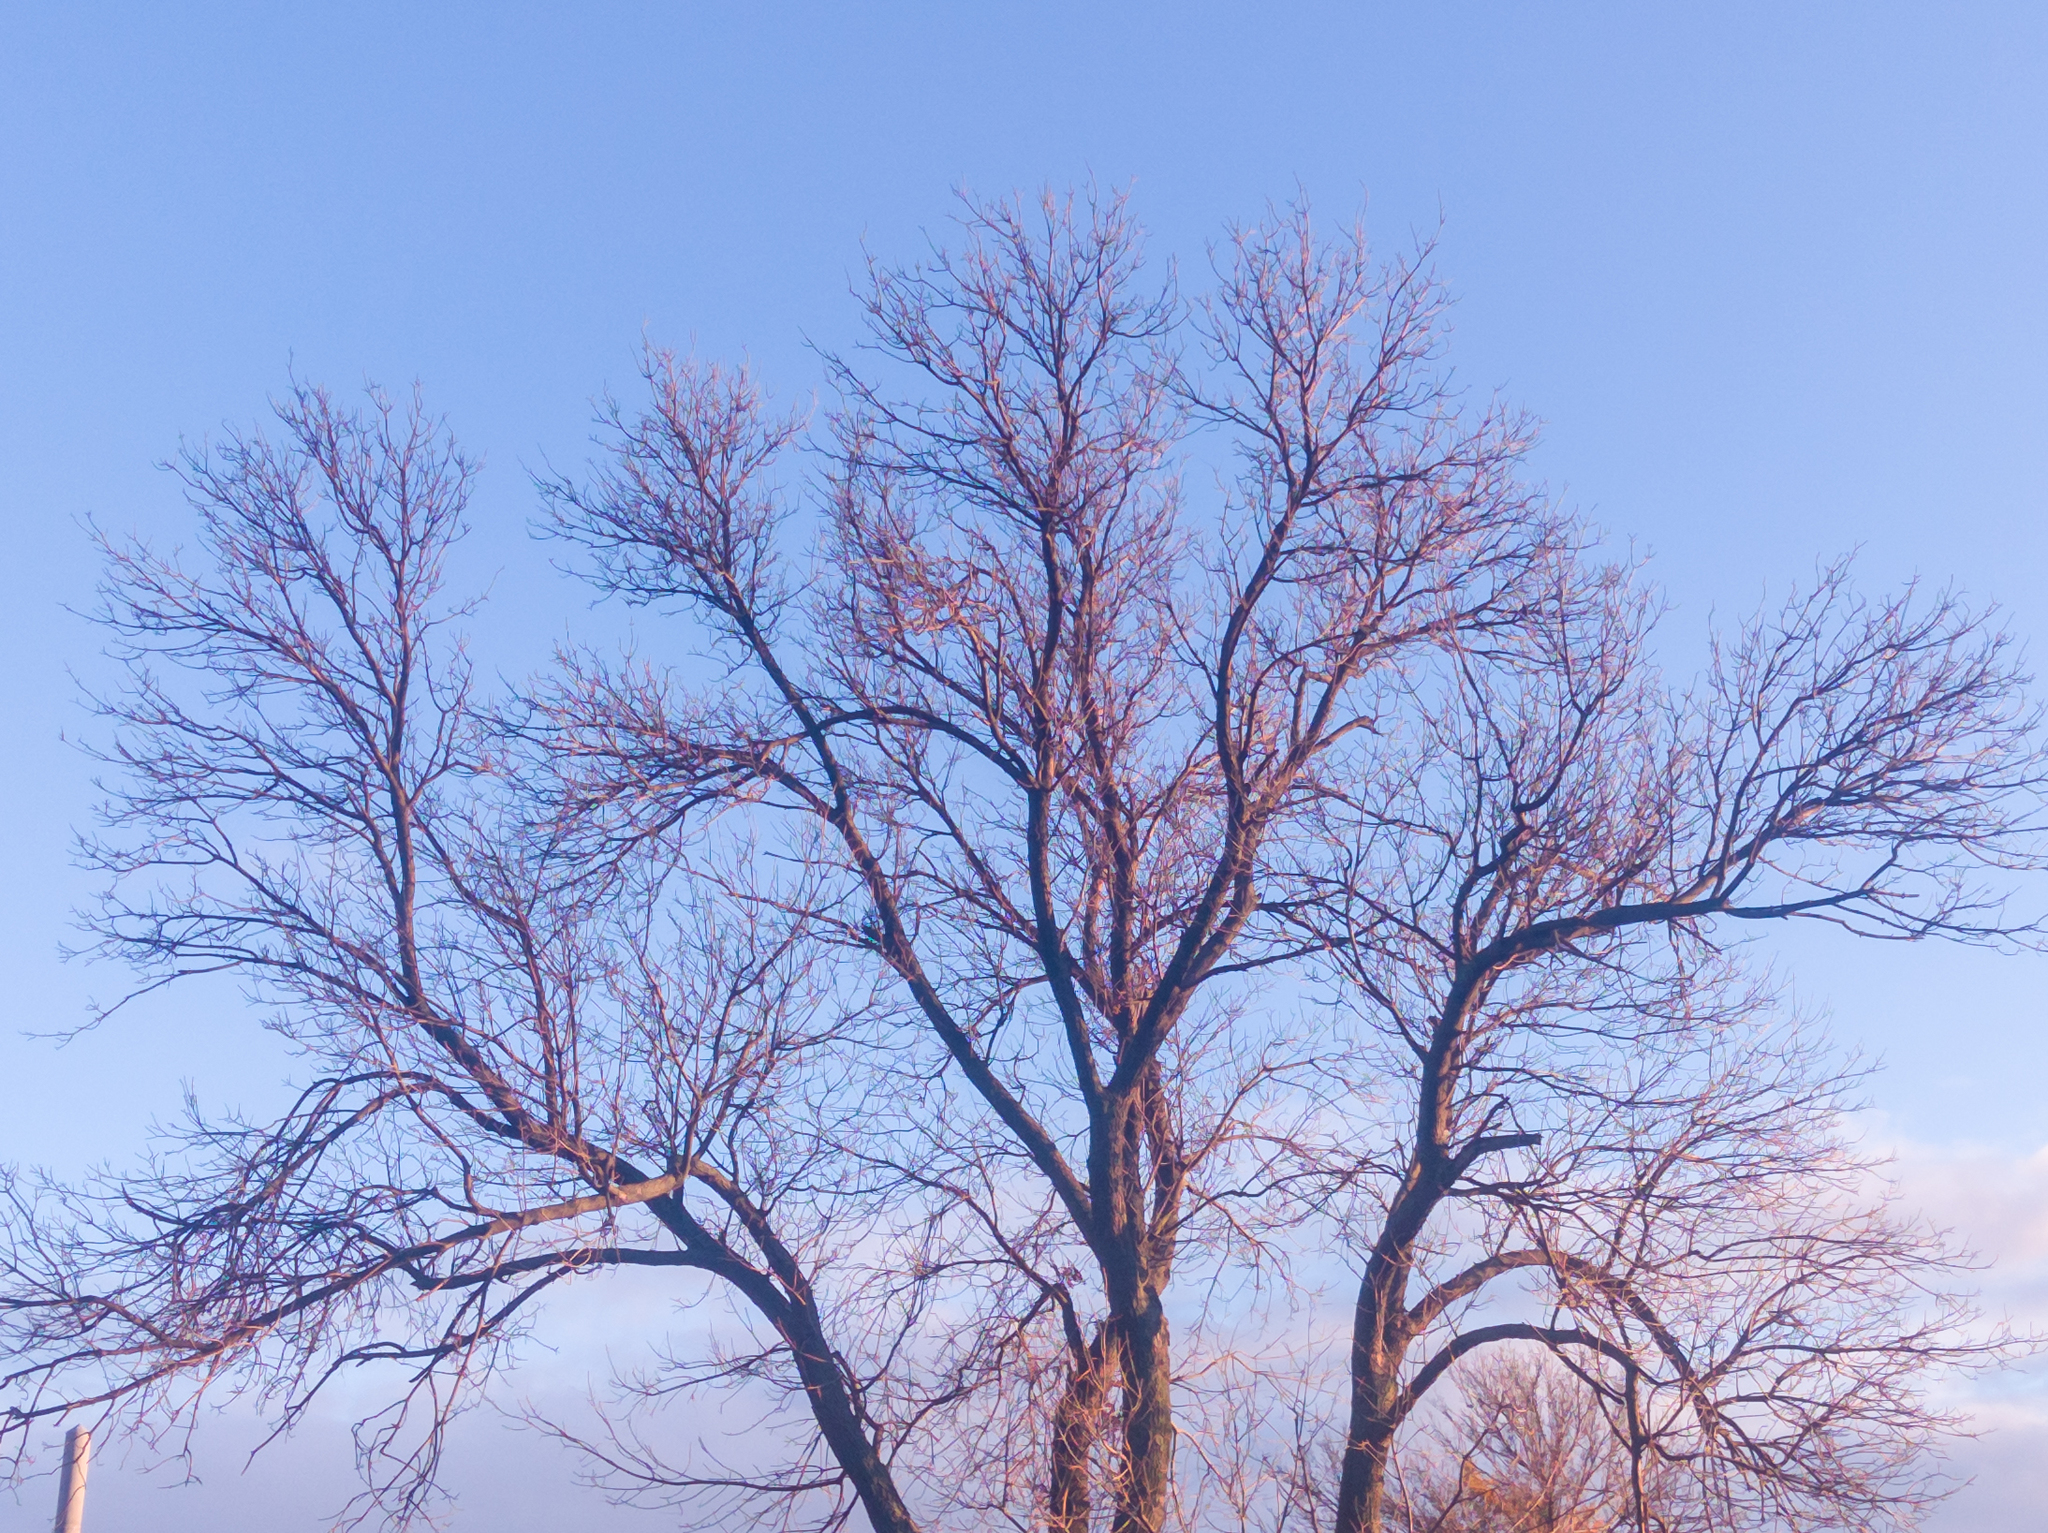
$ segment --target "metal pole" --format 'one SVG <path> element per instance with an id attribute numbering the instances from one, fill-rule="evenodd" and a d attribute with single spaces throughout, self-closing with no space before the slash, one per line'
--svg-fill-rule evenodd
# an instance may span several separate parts
<path id="1" fill-rule="evenodd" d="M 91 1435 L 87 1427 L 73 1426 L 67 1434 L 54 1533 L 81 1533 L 84 1502 L 89 1466 Z"/>

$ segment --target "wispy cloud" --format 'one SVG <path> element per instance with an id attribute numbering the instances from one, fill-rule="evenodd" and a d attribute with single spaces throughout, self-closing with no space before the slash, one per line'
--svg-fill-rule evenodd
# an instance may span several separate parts
<path id="1" fill-rule="evenodd" d="M 1893 1156 L 1892 1172 L 1908 1204 L 1956 1234 L 1984 1263 L 1979 1284 L 1986 1310 L 2019 1328 L 2048 1335 L 2048 1147 L 2021 1154 L 1971 1142 L 1928 1143 L 1896 1135 L 1885 1120 L 1874 1115 L 1864 1126 L 1870 1140 Z M 2048 1355 L 1957 1385 L 1957 1396 L 1978 1435 L 1953 1446 L 1950 1470 L 1973 1481 L 1929 1520 L 1929 1533 L 2029 1533 L 2042 1525 L 2041 1507 L 2048 1506 Z"/>

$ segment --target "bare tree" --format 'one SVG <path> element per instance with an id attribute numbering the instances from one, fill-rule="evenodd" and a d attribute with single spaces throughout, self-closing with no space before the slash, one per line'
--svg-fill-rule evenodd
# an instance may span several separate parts
<path id="1" fill-rule="evenodd" d="M 184 466 L 202 529 L 198 568 L 112 544 L 108 615 L 136 681 L 114 699 L 103 943 L 156 982 L 230 971 L 313 1064 L 302 1098 L 270 1123 L 194 1122 L 154 1165 L 81 1191 L 14 1181 L 1 1305 L 16 1432 L 85 1404 L 175 1420 L 212 1383 L 262 1391 L 287 1426 L 337 1368 L 387 1360 L 405 1381 L 364 1445 L 401 1515 L 426 1494 L 445 1420 L 505 1363 L 550 1285 L 623 1266 L 684 1268 L 682 1293 L 728 1295 L 737 1324 L 715 1346 L 650 1357 L 627 1402 L 736 1387 L 786 1407 L 736 1464 L 701 1444 L 680 1460 L 632 1414 L 580 1439 L 628 1490 L 789 1520 L 1142 1532 L 1264 1514 L 1378 1530 L 1397 1441 L 1437 1383 L 1510 1343 L 1554 1353 L 1626 1449 L 1637 1524 L 1657 1494 L 1721 1522 L 1868 1517 L 1915 1487 L 1926 1369 L 1981 1359 L 1940 1241 L 1894 1216 L 1837 1128 L 1847 1077 L 1724 944 L 1729 923 L 1807 916 L 1890 937 L 2013 933 L 1984 877 L 2031 864 L 2036 732 L 2002 641 L 1951 601 L 1860 606 L 1841 579 L 1740 633 L 1694 693 L 1673 697 L 1645 660 L 1645 602 L 1521 471 L 1525 424 L 1449 394 L 1425 257 L 1376 266 L 1356 228 L 1322 239 L 1300 211 L 1233 234 L 1199 303 L 1148 277 L 1123 203 L 970 204 L 959 248 L 869 276 L 869 346 L 829 365 L 843 405 L 816 430 L 771 408 L 747 373 L 650 351 L 645 404 L 604 408 L 597 466 L 542 487 L 600 591 L 671 613 L 700 655 L 672 669 L 573 653 L 517 707 L 485 717 L 439 591 L 470 471 L 417 410 L 348 412 L 305 390 L 284 405 L 285 445 L 241 438 Z M 1320 1431 L 1302 1301 L 1328 1252 L 1356 1252 L 1359 1282 L 1335 1435 Z M 1269 1420 L 1302 1451 L 1262 1470 Z"/>
<path id="2" fill-rule="evenodd" d="M 817 969 L 803 926 L 766 918 L 762 902 L 668 901 L 630 866 L 562 867 L 553 828 L 523 824 L 501 787 L 441 580 L 472 472 L 427 418 L 377 398 L 357 412 L 301 388 L 279 408 L 284 443 L 240 437 L 182 467 L 201 531 L 197 568 L 110 542 L 106 623 L 124 644 L 135 686 L 101 705 L 116 730 L 105 832 L 88 852 L 114 879 L 98 928 L 155 985 L 202 973 L 234 973 L 314 1070 L 295 1102 L 272 1123 L 192 1120 L 148 1169 L 81 1190 L 11 1182 L 4 1314 L 14 1439 L 56 1413 L 125 1402 L 152 1420 L 174 1419 L 214 1383 L 257 1391 L 288 1427 L 338 1369 L 387 1362 L 404 1378 L 397 1403 L 362 1439 L 372 1481 L 407 1516 L 432 1483 L 445 1421 L 506 1354 L 536 1296 L 565 1277 L 620 1266 L 686 1268 L 721 1282 L 769 1340 L 723 1367 L 774 1376 L 806 1404 L 814 1427 L 790 1468 L 727 1479 L 788 1492 L 850 1490 L 872 1528 L 911 1527 L 864 1399 L 874 1380 L 825 1333 L 828 1298 L 811 1269 L 838 1243 L 873 1237 L 858 1174 L 817 1179 L 817 1143 L 842 1135 L 850 1104 L 817 1087 L 815 1071 L 856 1086 L 862 1075 L 858 996 Z"/>
<path id="3" fill-rule="evenodd" d="M 1924 1370 L 1993 1354 L 1930 1287 L 1954 1260 L 1935 1236 L 1893 1216 L 1839 1128 L 1851 1075 L 1772 1013 L 1770 986 L 1721 948 L 1715 934 L 1731 924 L 1812 917 L 1876 937 L 1984 940 L 2025 930 L 2001 911 L 1997 873 L 2030 863 L 2042 768 L 2007 642 L 1949 599 L 1868 605 L 1848 594 L 1840 573 L 1744 628 L 1689 696 L 1667 696 L 1643 657 L 1643 607 L 1614 576 L 1558 586 L 1549 615 L 1415 680 L 1410 744 L 1383 751 L 1371 775 L 1324 801 L 1326 840 L 1350 848 L 1332 898 L 1291 912 L 1321 937 L 1369 1025 L 1357 1051 L 1378 1065 L 1363 1084 L 1396 1115 L 1351 1126 L 1375 1148 L 1337 1147 L 1331 1173 L 1360 1192 L 1356 1238 L 1364 1254 L 1349 1360 L 1350 1406 L 1335 1527 L 1377 1529 L 1396 1432 L 1458 1358 L 1502 1342 L 1536 1342 L 1568 1355 L 1625 1419 L 1636 1451 L 1686 1469 L 1723 1522 L 1805 1527 L 1904 1515 L 1923 1500 L 1914 1451 L 1943 1420 L 1917 1389 Z"/>
<path id="4" fill-rule="evenodd" d="M 1600 1411 L 1596 1397 L 1541 1352 L 1499 1351 L 1475 1360 L 1460 1383 L 1457 1402 L 1402 1452 L 1390 1522 L 1405 1533 L 1606 1533 L 1634 1522 L 1634 1463 Z"/>
<path id="5" fill-rule="evenodd" d="M 651 409 L 609 417 L 613 464 L 590 484 L 553 486 L 560 528 L 592 549 L 601 588 L 696 613 L 735 677 L 728 693 L 681 706 L 594 667 L 549 705 L 577 801 L 619 837 L 671 834 L 693 814 L 744 803 L 771 824 L 800 820 L 805 856 L 831 860 L 847 941 L 865 945 L 903 988 L 974 1108 L 1057 1208 L 1065 1255 L 1034 1255 L 988 1222 L 1061 1316 L 1068 1366 L 1045 1457 L 1046 1517 L 1062 1533 L 1087 1526 L 1097 1416 L 1113 1369 L 1118 1396 L 1112 1527 L 1162 1528 L 1173 1474 L 1172 1372 L 1165 1304 L 1203 1155 L 1232 1136 L 1228 1116 L 1190 1123 L 1183 1069 L 1228 1024 L 1227 983 L 1295 951 L 1294 935 L 1259 915 L 1289 834 L 1356 755 L 1413 651 L 1516 623 L 1524 587 L 1564 554 L 1564 527 L 1512 475 L 1522 441 L 1511 419 L 1458 417 L 1435 378 L 1435 290 L 1414 265 L 1375 269 L 1358 238 L 1319 248 L 1302 216 L 1237 238 L 1219 296 L 1197 325 L 1226 389 L 1211 396 L 1183 373 L 1170 346 L 1182 311 L 1143 279 L 1123 204 L 970 208 L 964 249 L 916 270 L 873 273 L 871 369 L 842 360 L 825 503 L 827 563 L 800 595 L 775 539 L 794 506 L 775 475 L 798 427 L 768 412 L 747 377 L 655 354 Z M 1241 452 L 1242 481 L 1206 534 L 1183 514 L 1171 448 L 1195 417 L 1229 434 Z M 1078 1259 L 1094 1271 L 1088 1296 L 1058 1273 Z"/>

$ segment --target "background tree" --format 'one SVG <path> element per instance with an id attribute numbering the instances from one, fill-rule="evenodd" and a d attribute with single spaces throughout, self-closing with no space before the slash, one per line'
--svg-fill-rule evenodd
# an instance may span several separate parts
<path id="1" fill-rule="evenodd" d="M 1476 1360 L 1462 1371 L 1456 1400 L 1420 1438 L 1403 1449 L 1389 1521 L 1405 1533 L 1604 1533 L 1634 1523 L 1634 1462 L 1599 1410 L 1596 1397 L 1542 1352 L 1501 1350 Z M 1657 1526 L 1682 1526 L 1666 1506 L 1659 1511 Z"/>

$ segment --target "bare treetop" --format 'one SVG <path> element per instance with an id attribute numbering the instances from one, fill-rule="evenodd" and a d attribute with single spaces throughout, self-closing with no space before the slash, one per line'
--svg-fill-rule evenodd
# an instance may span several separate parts
<path id="1" fill-rule="evenodd" d="M 112 700 L 104 943 L 157 981 L 226 968 L 306 1051 L 304 1095 L 274 1124 L 193 1122 L 162 1165 L 78 1192 L 15 1182 L 3 1312 L 18 1430 L 85 1403 L 175 1421 L 211 1383 L 259 1391 L 287 1424 L 344 1364 L 396 1363 L 396 1406 L 364 1436 L 374 1483 L 401 1517 L 427 1504 L 446 1420 L 496 1381 L 549 1286 L 625 1266 L 675 1269 L 681 1296 L 722 1295 L 724 1320 L 696 1351 L 650 1334 L 605 1423 L 565 1425 L 622 1494 L 684 1506 L 706 1526 L 740 1514 L 829 1527 L 1192 1527 L 1477 1528 L 1466 1481 L 1423 1466 L 1390 1504 L 1401 1453 L 1448 1452 L 1447 1420 L 1510 1459 L 1567 1419 L 1612 1439 L 1572 1460 L 1601 1516 L 1659 1527 L 1676 1506 L 1716 1527 L 1862 1525 L 1930 1495 L 1917 1453 L 1943 1422 L 1924 1380 L 2003 1355 L 1955 1295 L 1956 1253 L 1891 1207 L 1838 1127 L 1851 1076 L 1728 938 L 1794 916 L 1890 938 L 2030 939 L 2002 900 L 2038 860 L 2039 730 L 2009 643 L 1955 597 L 1860 598 L 1843 570 L 1728 633 L 1690 689 L 1652 664 L 1653 594 L 1526 476 L 1527 422 L 1448 389 L 1441 298 L 1422 254 L 1389 262 L 1295 208 L 1234 232 L 1192 301 L 1149 272 L 1121 198 L 968 204 L 956 243 L 914 267 L 869 270 L 867 346 L 826 362 L 838 404 L 816 423 L 778 411 L 746 370 L 649 349 L 643 402 L 604 404 L 594 465 L 539 487 L 598 590 L 676 618 L 673 667 L 571 652 L 521 698 L 478 703 L 440 575 L 472 471 L 420 410 L 347 410 L 306 389 L 282 406 L 283 443 L 239 437 L 185 465 L 202 539 L 189 565 L 112 544 L 108 617 L 136 686 Z M 743 1445 L 662 1428 L 663 1402 L 724 1391 L 760 1408 Z M 1438 1409 L 1458 1379 L 1476 1416 Z"/>

